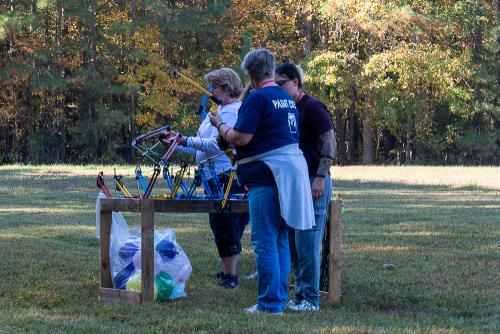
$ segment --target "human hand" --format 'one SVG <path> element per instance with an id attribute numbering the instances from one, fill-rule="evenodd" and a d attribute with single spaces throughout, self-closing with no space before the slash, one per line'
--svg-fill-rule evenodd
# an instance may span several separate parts
<path id="1" fill-rule="evenodd" d="M 178 133 L 178 137 L 179 145 L 186 146 L 187 144 L 187 142 L 188 136 L 183 135 L 179 134 Z"/>
<path id="2" fill-rule="evenodd" d="M 174 132 L 170 132 L 166 134 L 164 133 L 160 134 L 160 139 L 161 143 L 167 146 L 171 146 L 174 142 L 178 142 L 179 145 L 181 145 L 185 146 L 187 141 L 188 137 Z"/>
<path id="3" fill-rule="evenodd" d="M 215 127 L 217 127 L 218 124 L 222 122 L 222 121 L 221 117 L 217 114 L 218 115 L 211 114 L 213 113 L 208 113 L 209 119 L 210 119 L 210 123 Z"/>
<path id="4" fill-rule="evenodd" d="M 322 197 L 324 193 L 325 184 L 323 183 L 325 182 L 324 178 L 320 177 L 315 177 L 311 186 L 311 190 L 313 199 L 316 200 Z"/>
<path id="5" fill-rule="evenodd" d="M 160 133 L 159 138 L 160 142 L 164 145 L 171 145 L 175 138 L 177 134 L 169 131 L 170 132 L 164 132 Z"/>

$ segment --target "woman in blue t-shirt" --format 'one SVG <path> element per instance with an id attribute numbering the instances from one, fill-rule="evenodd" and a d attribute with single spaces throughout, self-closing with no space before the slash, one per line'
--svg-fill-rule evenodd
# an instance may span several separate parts
<path id="1" fill-rule="evenodd" d="M 269 312 L 274 313 L 283 313 L 288 295 L 288 279 L 290 268 L 290 261 L 288 241 L 288 226 L 298 229 L 310 229 L 314 224 L 314 213 L 306 161 L 298 146 L 298 112 L 293 98 L 274 82 L 275 58 L 267 49 L 254 49 L 245 56 L 241 66 L 246 73 L 251 84 L 254 89 L 240 106 L 237 123 L 232 128 L 216 116 L 211 116 L 211 121 L 227 144 L 236 146 L 237 152 L 237 159 L 235 167 L 239 184 L 249 187 L 249 208 L 251 220 L 252 239 L 256 260 L 259 279 L 258 286 L 258 303 L 244 310 L 249 313 Z"/>
<path id="2" fill-rule="evenodd" d="M 289 231 L 291 258 L 295 279 L 295 288 L 294 297 L 287 305 L 289 309 L 296 311 L 319 311 L 320 293 L 319 287 L 320 275 L 320 255 L 321 243 L 326 221 L 327 207 L 332 191 L 332 185 L 329 170 L 333 162 L 336 150 L 336 141 L 330 114 L 326 106 L 318 100 L 302 91 L 303 75 L 299 67 L 291 63 L 286 63 L 276 67 L 276 83 L 282 87 L 293 97 L 299 111 L 299 126 L 301 130 L 299 142 L 299 147 L 303 151 L 307 162 L 314 204 L 315 218 L 316 225 L 312 228 L 307 230 L 293 230 Z"/>

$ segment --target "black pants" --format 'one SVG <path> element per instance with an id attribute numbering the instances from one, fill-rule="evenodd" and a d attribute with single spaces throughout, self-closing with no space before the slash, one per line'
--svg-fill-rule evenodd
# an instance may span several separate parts
<path id="1" fill-rule="evenodd" d="M 210 226 L 214 235 L 215 241 L 218 251 L 220 257 L 227 257 L 239 254 L 241 253 L 241 238 L 244 232 L 246 226 L 249 222 L 250 218 L 248 213 L 209 213 L 209 218 Z M 230 175 L 226 173 L 222 173 L 218 175 L 219 184 L 227 184 Z M 235 183 L 235 186 L 234 192 L 243 192 L 242 188 Z M 208 180 L 212 189 L 215 188 L 212 180 Z"/>

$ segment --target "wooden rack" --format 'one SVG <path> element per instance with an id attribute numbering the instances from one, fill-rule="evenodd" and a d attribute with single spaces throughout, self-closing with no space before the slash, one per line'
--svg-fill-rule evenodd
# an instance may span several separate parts
<path id="1" fill-rule="evenodd" d="M 209 200 L 169 200 L 145 199 L 141 200 L 135 199 L 101 199 L 100 204 L 101 272 L 101 281 L 98 293 L 100 300 L 138 304 L 154 302 L 154 213 L 217 213 L 216 207 L 219 201 Z M 123 290 L 113 289 L 109 254 L 112 211 L 131 212 L 141 213 L 141 284 L 142 292 L 135 292 Z M 327 299 L 334 304 L 339 304 L 341 295 L 341 236 L 342 222 L 340 213 L 341 201 L 337 200 L 329 202 L 329 210 L 328 223 L 330 227 L 329 286 Z M 230 208 L 232 213 L 248 213 L 248 202 L 244 200 L 230 200 Z"/>

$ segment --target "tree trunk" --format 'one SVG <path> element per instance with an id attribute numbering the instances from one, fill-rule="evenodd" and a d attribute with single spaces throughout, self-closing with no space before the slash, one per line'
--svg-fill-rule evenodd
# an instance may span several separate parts
<path id="1" fill-rule="evenodd" d="M 350 104 L 347 111 L 348 117 L 348 123 L 349 127 L 348 134 L 348 162 L 351 164 L 355 163 L 358 153 L 358 144 L 357 131 L 358 133 L 356 114 L 355 116 L 357 96 L 357 92 L 356 88 L 352 88 L 349 95 L 350 100 Z"/>
<path id="2" fill-rule="evenodd" d="M 406 134 L 405 153 L 405 166 L 410 166 L 411 162 L 411 129 L 408 129 Z"/>
<path id="3" fill-rule="evenodd" d="M 312 10 L 313 6 L 311 2 L 309 0 L 304 6 L 302 10 L 302 14 L 303 24 L 302 22 L 305 41 L 303 46 L 304 54 L 310 52 L 312 43 L 311 30 L 312 32 Z"/>
<path id="4" fill-rule="evenodd" d="M 9 24 L 9 58 L 11 58 L 12 53 L 14 45 L 14 33 L 11 24 Z M 14 4 L 14 0 L 11 0 L 10 3 L 10 9 L 12 17 L 14 16 L 14 11 L 15 9 Z"/>
<path id="5" fill-rule="evenodd" d="M 390 131 L 385 128 L 383 130 L 382 128 L 383 144 L 383 157 L 385 162 L 386 162 L 392 159 L 391 151 L 395 148 L 396 139 L 390 132 Z"/>
<path id="6" fill-rule="evenodd" d="M 343 113 L 341 109 L 336 102 L 339 100 L 339 95 L 337 90 L 333 87 L 334 97 L 335 119 L 336 135 L 338 144 L 337 148 L 339 160 L 341 165 L 345 165 L 347 161 L 346 149 L 345 140 L 345 123 L 343 119 Z"/>
<path id="7" fill-rule="evenodd" d="M 344 122 L 341 108 L 335 108 L 336 110 L 336 132 L 338 144 L 338 154 L 339 160 L 342 165 L 346 164 L 347 160 L 346 150 L 345 139 L 345 126 Z"/>
<path id="8" fill-rule="evenodd" d="M 44 16 L 44 32 L 45 42 L 46 46 L 48 46 L 50 42 L 50 37 L 49 32 L 50 20 L 49 7 L 48 5 L 45 9 Z"/>
<path id="9" fill-rule="evenodd" d="M 96 71 L 97 56 L 96 45 L 97 41 L 96 34 L 96 2 L 91 0 L 89 11 L 92 18 L 90 30 L 90 52 L 91 52 L 89 61 L 90 83 L 90 92 L 88 92 L 88 109 L 89 143 L 94 150 L 93 158 L 95 159 L 98 157 L 97 153 L 98 143 L 98 139 L 97 132 L 95 131 L 97 119 L 96 108 L 96 82 L 97 78 Z"/>
<path id="10" fill-rule="evenodd" d="M 62 163 L 65 161 L 66 151 L 65 149 L 66 145 L 66 124 L 65 101 L 65 94 L 62 90 L 58 90 L 58 108 L 60 112 L 58 123 L 58 133 L 60 141 L 59 150 L 59 157 Z M 64 20 L 64 8 L 62 3 L 58 11 L 57 34 L 56 33 L 58 53 L 59 73 L 61 79 L 63 80 L 65 76 L 65 72 L 63 56 L 63 48 L 62 43 Z"/>
<path id="11" fill-rule="evenodd" d="M 483 38 L 483 24 L 476 18 L 474 29 L 472 33 L 472 58 L 474 63 L 479 64 L 481 61 L 481 51 L 483 46 L 482 42 Z M 472 126 L 478 134 L 482 130 L 484 121 L 484 115 L 482 111 L 476 111 L 473 116 L 472 121 Z M 478 102 L 482 100 L 481 92 L 482 88 L 482 83 L 476 79 L 474 86 L 474 100 Z M 481 11 L 481 5 L 479 1 L 476 4 L 475 12 L 478 18 Z"/>
<path id="12" fill-rule="evenodd" d="M 25 157 L 33 162 L 33 151 L 30 145 L 30 138 L 34 132 L 34 124 L 36 111 L 34 101 L 33 91 L 29 85 L 26 90 L 25 101 L 28 113 L 29 113 L 27 118 L 25 127 L 26 129 L 26 133 L 23 145 L 26 149 L 25 150 Z"/>
<path id="13" fill-rule="evenodd" d="M 367 165 L 373 163 L 373 116 L 371 110 L 365 110 L 363 124 L 363 143 L 362 164 Z M 369 104 L 367 104 L 367 108 L 369 108 Z"/>
<path id="14" fill-rule="evenodd" d="M 477 63 L 481 61 L 481 54 L 483 35 L 483 23 L 476 19 L 472 38 L 472 51 L 473 61 Z M 476 1 L 476 7 L 475 9 L 476 17 L 479 17 L 481 13 L 481 3 L 478 1 Z"/>
<path id="15" fill-rule="evenodd" d="M 137 136 L 137 130 L 135 121 L 137 101 L 137 93 L 135 87 L 132 87 L 130 102 L 130 134 L 132 139 Z M 131 14 L 132 22 L 134 25 L 137 23 L 136 14 L 136 0 L 131 0 Z M 134 163 L 136 153 L 134 147 L 131 147 L 130 156 L 130 161 Z M 133 64 L 131 66 L 131 75 L 135 77 L 135 72 L 136 60 L 134 56 L 133 60 Z M 136 51 L 135 50 L 135 44 L 136 43 L 132 42 L 132 52 Z"/>
<path id="16" fill-rule="evenodd" d="M 32 161 L 34 160 L 34 151 L 30 145 L 30 138 L 34 133 L 34 125 L 36 114 L 36 109 L 34 99 L 33 90 L 31 85 L 27 86 L 26 98 L 27 110 L 29 111 L 29 115 L 27 120 L 26 131 L 26 144 L 28 148 L 27 153 L 28 159 Z M 30 14 L 33 18 L 36 12 L 36 0 L 32 0 L 30 4 Z M 31 59 L 31 63 L 34 71 L 31 75 L 31 83 L 36 76 L 36 63 L 33 56 Z M 29 32 L 30 38 L 35 38 L 33 26 L 31 21 L 29 27 Z"/>
<path id="17" fill-rule="evenodd" d="M 35 14 L 36 10 L 37 1 L 35 0 L 31 0 L 30 5 L 30 14 L 32 18 L 34 14 Z M 34 37 L 32 36 L 33 32 L 33 26 L 31 21 L 30 20 L 29 29 L 30 37 Z"/>
<path id="18" fill-rule="evenodd" d="M 10 157 L 11 152 L 13 148 L 14 142 L 13 144 L 14 138 L 13 140 L 14 132 L 15 132 L 13 127 L 11 124 L 7 124 L 5 128 L 6 132 L 5 133 L 5 156 L 3 162 L 7 163 L 11 163 L 12 161 Z"/>

